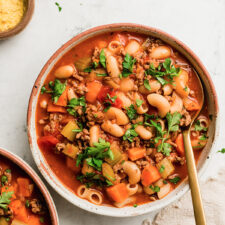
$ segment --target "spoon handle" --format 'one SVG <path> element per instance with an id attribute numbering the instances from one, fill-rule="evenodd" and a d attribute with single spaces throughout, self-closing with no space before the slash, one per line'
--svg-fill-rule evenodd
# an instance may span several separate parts
<path id="1" fill-rule="evenodd" d="M 205 213 L 204 212 L 201 195 L 200 193 L 200 189 L 198 181 L 197 173 L 196 169 L 195 160 L 191 144 L 190 137 L 190 132 L 189 130 L 185 130 L 183 133 L 184 147 L 185 148 L 186 162 L 188 171 L 189 179 L 189 183 L 191 190 L 192 200 L 194 211 L 196 225 L 206 225 Z"/>

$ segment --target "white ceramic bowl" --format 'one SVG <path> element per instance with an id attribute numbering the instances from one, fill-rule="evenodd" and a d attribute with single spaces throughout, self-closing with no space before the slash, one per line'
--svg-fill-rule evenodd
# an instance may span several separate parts
<path id="1" fill-rule="evenodd" d="M 28 134 L 31 150 L 35 161 L 40 171 L 52 187 L 62 196 L 73 204 L 90 212 L 115 217 L 124 217 L 135 216 L 159 210 L 181 197 L 189 188 L 187 179 L 168 195 L 164 198 L 160 200 L 139 206 L 136 208 L 132 207 L 116 208 L 105 206 L 98 206 L 78 197 L 67 188 L 55 175 L 46 162 L 37 144 L 37 139 L 35 127 L 35 115 L 38 97 L 41 88 L 46 77 L 58 60 L 66 53 L 75 46 L 85 40 L 91 37 L 108 32 L 121 31 L 136 32 L 156 37 L 161 39 L 170 45 L 186 57 L 198 73 L 201 78 L 204 85 L 206 97 L 209 104 L 209 113 L 213 115 L 213 117 L 209 131 L 209 140 L 204 150 L 201 155 L 198 165 L 198 174 L 201 176 L 211 158 L 213 145 L 216 137 L 218 128 L 217 124 L 218 118 L 218 107 L 216 93 L 210 77 L 207 71 L 198 58 L 188 47 L 170 35 L 157 29 L 141 25 L 133 24 L 112 24 L 110 25 L 105 25 L 90 29 L 76 36 L 70 40 L 59 49 L 55 53 L 48 61 L 37 78 L 32 91 L 29 103 L 27 123 L 28 129 Z"/>

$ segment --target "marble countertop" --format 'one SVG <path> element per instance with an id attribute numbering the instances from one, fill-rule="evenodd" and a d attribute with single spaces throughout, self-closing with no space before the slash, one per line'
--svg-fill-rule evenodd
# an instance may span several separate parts
<path id="1" fill-rule="evenodd" d="M 225 146 L 224 142 L 225 134 L 222 130 L 225 123 L 225 119 L 222 112 L 225 112 L 225 88 L 224 90 L 225 79 L 225 1 L 221 0 L 191 0 L 187 1 L 175 0 L 168 1 L 160 0 L 156 1 L 152 0 L 125 0 L 121 1 L 115 0 L 60 0 L 58 1 L 62 8 L 60 13 L 53 0 L 37 0 L 36 7 L 33 19 L 27 28 L 19 35 L 10 39 L 0 42 L 0 146 L 9 150 L 20 156 L 32 166 L 37 172 L 37 168 L 33 160 L 29 148 L 26 130 L 26 114 L 29 97 L 34 82 L 41 69 L 50 56 L 64 43 L 71 38 L 82 31 L 95 26 L 109 23 L 120 22 L 130 22 L 148 25 L 159 28 L 173 35 L 188 45 L 201 59 L 211 75 L 218 94 L 221 114 L 220 120 L 221 133 L 218 139 L 217 146 L 218 150 Z M 51 188 L 47 185 L 55 201 L 59 216 L 60 224 L 67 225 L 117 225 L 121 224 L 128 225 L 141 225 L 144 219 L 152 217 L 152 215 L 147 215 L 123 219 L 100 216 L 89 213 L 72 205 L 61 197 Z M 224 164 L 225 157 L 221 154 L 215 154 L 206 173 L 207 176 L 213 176 Z"/>

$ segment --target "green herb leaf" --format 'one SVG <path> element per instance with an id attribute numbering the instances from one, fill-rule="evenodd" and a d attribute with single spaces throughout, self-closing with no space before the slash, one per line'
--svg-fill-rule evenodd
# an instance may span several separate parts
<path id="1" fill-rule="evenodd" d="M 133 73 L 133 67 L 136 61 L 136 59 L 135 59 L 127 53 L 124 58 L 124 60 L 122 64 L 123 66 L 122 77 L 127 77 L 131 74 Z"/>
<path id="2" fill-rule="evenodd" d="M 0 194 L 0 208 L 5 209 L 3 210 L 7 210 L 8 209 L 8 205 L 9 205 L 11 201 L 10 199 L 11 199 L 13 194 L 15 193 L 13 192 L 3 192 L 1 196 Z"/>
<path id="3" fill-rule="evenodd" d="M 99 77 L 104 77 L 108 75 L 107 73 L 102 74 L 98 73 L 95 75 Z"/>
<path id="4" fill-rule="evenodd" d="M 159 192 L 160 191 L 160 187 L 158 186 L 156 186 L 150 185 L 150 189 L 155 192 Z"/>
<path id="5" fill-rule="evenodd" d="M 113 102 L 111 103 L 115 103 L 115 101 L 117 98 L 117 96 L 116 95 L 112 97 L 111 97 L 109 93 L 107 93 L 107 98 Z"/>
<path id="6" fill-rule="evenodd" d="M 29 208 L 30 207 L 30 203 L 29 200 L 26 200 L 25 203 L 26 208 Z"/>
<path id="7" fill-rule="evenodd" d="M 147 90 L 151 90 L 150 83 L 149 85 L 149 80 L 145 79 L 144 80 L 144 85 Z"/>
<path id="8" fill-rule="evenodd" d="M 127 114 L 130 120 L 133 120 L 137 118 L 138 117 L 136 109 L 135 109 L 133 104 L 131 104 L 127 109 L 126 107 L 127 113 Z"/>
<path id="9" fill-rule="evenodd" d="M 103 67 L 106 68 L 106 58 L 103 48 L 100 53 L 100 62 Z"/>
<path id="10" fill-rule="evenodd" d="M 158 146 L 157 150 L 158 152 L 162 152 L 164 155 L 169 156 L 171 151 L 172 151 L 172 147 L 169 143 L 165 143 L 164 140 L 166 139 L 163 139 L 161 144 Z"/>
<path id="11" fill-rule="evenodd" d="M 136 204 L 134 204 L 133 207 L 135 207 L 135 208 L 139 206 Z"/>
<path id="12" fill-rule="evenodd" d="M 200 140 L 204 140 L 202 141 L 207 140 L 208 137 L 204 134 L 200 136 L 199 139 Z"/>
<path id="13" fill-rule="evenodd" d="M 40 222 L 43 223 L 44 223 L 44 217 L 40 217 Z"/>
<path id="14" fill-rule="evenodd" d="M 172 179 L 169 179 L 170 182 L 176 184 L 182 179 L 180 177 L 176 177 Z"/>
<path id="15" fill-rule="evenodd" d="M 59 12 L 61 12 L 62 8 L 57 1 L 56 3 L 55 1 L 55 4 L 58 8 Z"/>
<path id="16" fill-rule="evenodd" d="M 167 113 L 166 118 L 168 122 L 168 133 L 170 132 L 174 132 L 178 130 L 179 128 L 180 118 L 181 120 L 182 115 L 180 113 L 176 112 L 173 114 Z"/>
<path id="17" fill-rule="evenodd" d="M 223 154 L 225 153 L 225 148 L 220 149 L 222 150 L 216 151 L 219 152 Z"/>
<path id="18" fill-rule="evenodd" d="M 159 170 L 160 174 L 161 173 L 165 170 L 165 166 L 163 165 L 162 165 Z"/>
<path id="19" fill-rule="evenodd" d="M 67 109 L 68 113 L 74 116 L 76 116 L 76 112 L 75 107 L 78 106 L 82 106 L 82 109 L 84 113 L 86 110 L 86 101 L 84 96 L 83 96 L 79 98 L 72 98 L 69 102 L 67 106 Z"/>
<path id="20" fill-rule="evenodd" d="M 7 176 L 3 175 L 2 174 L 1 181 L 2 185 L 6 185 L 5 184 L 8 180 Z"/>
<path id="21" fill-rule="evenodd" d="M 123 140 L 127 140 L 131 142 L 133 142 L 133 138 L 137 137 L 138 135 L 139 134 L 135 131 L 135 127 L 137 126 L 133 125 L 132 126 L 132 127 L 126 130 L 126 131 L 123 137 Z"/>
<path id="22" fill-rule="evenodd" d="M 194 126 L 195 127 L 195 131 L 207 131 L 207 128 L 203 126 L 201 126 L 201 124 L 199 120 L 197 120 Z"/>
<path id="23" fill-rule="evenodd" d="M 137 107 L 139 107 L 143 104 L 143 100 L 137 99 L 136 98 L 136 103 Z"/>
<path id="24" fill-rule="evenodd" d="M 51 91 L 47 93 L 52 93 L 52 99 L 54 103 L 58 103 L 57 102 L 59 98 L 65 90 L 66 88 L 67 82 L 63 83 L 62 83 L 57 79 L 55 79 L 54 83 L 54 85 L 52 81 L 50 82 L 49 83 L 49 88 L 53 91 Z"/>

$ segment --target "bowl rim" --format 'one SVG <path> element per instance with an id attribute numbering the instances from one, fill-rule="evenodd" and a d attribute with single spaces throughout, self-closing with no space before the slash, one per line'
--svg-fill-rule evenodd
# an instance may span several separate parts
<path id="1" fill-rule="evenodd" d="M 35 0 L 27 0 L 27 8 L 21 21 L 13 28 L 12 29 L 1 32 L 0 33 L 0 40 L 9 38 L 10 37 L 14 36 L 21 32 L 23 30 L 24 30 L 27 25 L 28 25 L 32 18 L 34 12 L 35 4 Z"/>
<path id="2" fill-rule="evenodd" d="M 39 164 L 34 152 L 34 147 L 32 141 L 31 118 L 33 114 L 32 109 L 32 102 L 38 97 L 37 92 L 37 87 L 49 66 L 60 53 L 73 43 L 81 38 L 89 35 L 93 33 L 99 32 L 102 30 L 125 28 L 142 30 L 152 32 L 150 33 L 155 33 L 172 40 L 186 52 L 188 52 L 203 72 L 211 87 L 214 98 L 214 102 L 216 119 L 214 139 L 211 146 L 208 156 L 211 160 L 214 148 L 218 135 L 219 127 L 218 121 L 219 111 L 217 95 L 215 89 L 214 85 L 210 76 L 204 65 L 195 53 L 181 41 L 169 34 L 159 29 L 144 25 L 132 23 L 113 23 L 99 26 L 91 28 L 85 31 L 80 33 L 68 41 L 64 44 L 51 56 L 42 69 L 37 78 L 34 84 L 29 101 L 28 109 L 27 114 L 27 127 L 28 137 L 32 154 L 35 161 L 40 171 L 45 178 L 49 183 L 60 195 L 73 204 L 81 208 L 90 212 L 98 214 L 107 216 L 120 217 L 126 217 L 135 216 L 157 211 L 168 205 L 178 199 L 186 193 L 189 189 L 189 185 L 187 183 L 176 195 L 153 207 L 145 209 L 141 206 L 148 205 L 146 204 L 142 205 L 136 209 L 138 211 L 135 213 L 130 213 L 122 214 L 118 212 L 113 212 L 108 213 L 103 210 L 105 209 L 99 209 L 98 206 L 90 207 L 86 204 L 80 204 L 74 201 L 70 198 L 63 192 L 62 188 L 63 184 L 60 185 L 60 188 L 56 187 L 54 183 L 49 176 L 49 174 L 43 166 L 42 163 Z M 208 166 L 209 160 L 205 160 L 203 164 L 198 173 L 199 178 L 201 176 Z M 36 112 L 33 113 L 36 114 Z"/>
<path id="3" fill-rule="evenodd" d="M 59 225 L 59 221 L 57 212 L 55 204 L 47 188 L 41 179 L 36 172 L 32 169 L 30 165 L 29 165 L 21 158 L 8 150 L 7 150 L 4 148 L 0 147 L 0 156 L 3 156 L 14 164 L 16 165 L 28 175 L 34 182 L 37 186 L 41 193 L 43 195 L 49 210 L 51 218 L 52 225 Z"/>

